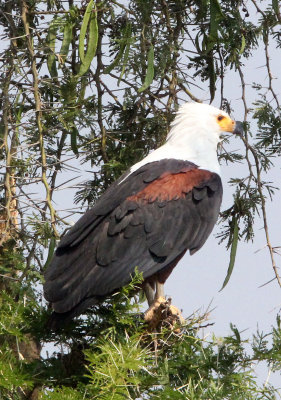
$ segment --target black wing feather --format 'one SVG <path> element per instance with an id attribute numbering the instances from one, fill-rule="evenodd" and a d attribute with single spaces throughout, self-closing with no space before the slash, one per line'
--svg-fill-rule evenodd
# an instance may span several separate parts
<path id="1" fill-rule="evenodd" d="M 85 305 L 89 303 L 89 298 L 102 297 L 108 295 L 129 282 L 136 267 L 146 278 L 163 269 L 173 262 L 184 250 L 189 249 L 192 254 L 202 246 L 212 230 L 218 216 L 222 195 L 222 188 L 221 181 L 218 175 L 212 173 L 212 179 L 200 185 L 184 197 L 174 200 L 146 203 L 129 201 L 127 198 L 139 192 L 150 182 L 160 177 L 164 169 L 157 162 L 145 166 L 129 176 L 122 183 L 123 176 L 103 195 L 94 208 L 87 212 L 61 241 L 54 258 L 46 273 L 45 298 L 53 303 L 55 312 L 71 314 L 72 308 L 74 316 L 76 306 L 83 310 L 81 305 L 85 300 Z M 170 171 L 177 173 L 186 168 L 188 163 L 174 160 L 164 160 L 169 161 Z M 193 168 L 194 164 L 188 164 Z"/>

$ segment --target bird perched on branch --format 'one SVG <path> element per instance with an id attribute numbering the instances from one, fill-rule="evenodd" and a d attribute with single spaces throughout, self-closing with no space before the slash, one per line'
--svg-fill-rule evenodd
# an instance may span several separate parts
<path id="1" fill-rule="evenodd" d="M 180 107 L 173 122 L 165 144 L 152 152 L 141 161 L 134 165 L 124 174 L 102 195 L 93 208 L 86 212 L 61 240 L 45 275 L 44 293 L 54 310 L 52 317 L 53 327 L 79 314 L 130 282 L 136 267 L 143 275 L 144 281 L 143 286 L 150 306 L 164 296 L 163 285 L 175 266 L 187 251 L 192 255 L 201 248 L 210 234 L 218 218 L 222 195 L 222 186 L 217 155 L 217 146 L 223 132 L 235 132 L 235 122 L 223 111 L 206 104 L 188 103 Z"/>

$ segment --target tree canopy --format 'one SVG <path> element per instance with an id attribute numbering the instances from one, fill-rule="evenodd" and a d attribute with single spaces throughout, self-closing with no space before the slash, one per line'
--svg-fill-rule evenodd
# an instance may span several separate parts
<path id="1" fill-rule="evenodd" d="M 45 325 L 51 311 L 42 298 L 42 284 L 43 274 L 54 252 L 56 241 L 87 206 L 93 204 L 100 194 L 126 169 L 164 141 L 170 124 L 179 105 L 186 101 L 205 101 L 213 103 L 231 113 L 233 100 L 227 89 L 234 73 L 240 80 L 240 98 L 244 108 L 244 135 L 240 137 L 244 147 L 240 153 L 220 150 L 221 163 L 245 163 L 248 172 L 242 177 L 234 177 L 229 184 L 234 186 L 233 205 L 221 213 L 221 231 L 219 239 L 230 249 L 230 260 L 225 285 L 234 266 L 238 240 L 255 240 L 254 218 L 262 218 L 266 245 L 269 252 L 268 263 L 277 285 L 281 285 L 276 256 L 277 250 L 271 242 L 266 206 L 280 183 L 267 181 L 266 174 L 274 165 L 281 148 L 280 95 L 271 59 L 280 53 L 281 41 L 280 31 L 281 15 L 279 1 L 231 0 L 133 0 L 73 1 L 8 0 L 2 2 L 0 12 L 0 105 L 0 158 L 1 162 L 0 199 L 0 392 L 3 399 L 138 399 L 276 399 L 275 388 L 257 383 L 252 363 L 266 361 L 273 370 L 280 371 L 280 319 L 268 336 L 258 333 L 251 341 L 251 351 L 242 340 L 236 327 L 232 327 L 232 335 L 222 338 L 202 339 L 202 326 L 208 324 L 203 317 L 193 317 L 181 330 L 172 332 L 164 327 L 156 336 L 148 332 L 137 305 L 129 296 L 131 286 L 74 322 L 59 333 L 50 332 Z M 266 80 L 248 81 L 246 67 L 254 61 L 257 53 L 266 71 Z M 69 196 L 68 188 L 74 190 L 76 206 L 70 209 L 63 207 L 59 195 Z M 48 343 L 59 344 L 59 350 L 40 356 L 41 349 Z"/>

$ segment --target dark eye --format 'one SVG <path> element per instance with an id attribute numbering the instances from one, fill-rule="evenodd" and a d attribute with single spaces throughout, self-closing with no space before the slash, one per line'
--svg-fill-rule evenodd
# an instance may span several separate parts
<path id="1" fill-rule="evenodd" d="M 218 121 L 220 121 L 224 119 L 225 117 L 221 115 L 220 114 L 217 118 Z"/>

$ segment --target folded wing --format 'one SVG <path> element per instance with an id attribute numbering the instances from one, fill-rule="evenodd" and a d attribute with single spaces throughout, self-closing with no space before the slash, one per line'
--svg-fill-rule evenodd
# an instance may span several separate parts
<path id="1" fill-rule="evenodd" d="M 211 232 L 218 216 L 222 195 L 222 187 L 220 177 L 216 174 L 198 168 L 190 162 L 166 159 L 145 165 L 133 173 L 124 175 L 108 189 L 93 208 L 87 212 L 67 234 L 62 238 L 55 255 L 46 273 L 45 296 L 48 301 L 52 302 L 54 310 L 58 313 L 65 313 L 78 308 L 83 311 L 83 302 L 88 305 L 89 299 L 103 297 L 110 294 L 130 281 L 136 266 L 146 279 L 173 264 L 186 249 L 192 254 L 202 246 Z"/>

